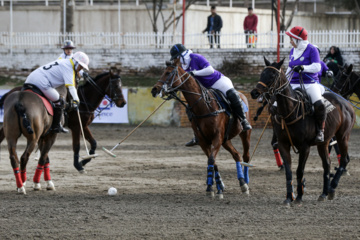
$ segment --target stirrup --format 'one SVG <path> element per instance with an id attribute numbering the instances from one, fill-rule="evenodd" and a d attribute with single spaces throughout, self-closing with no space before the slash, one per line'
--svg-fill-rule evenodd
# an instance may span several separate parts
<path id="1" fill-rule="evenodd" d="M 189 141 L 189 142 L 184 145 L 187 147 L 191 147 L 197 145 L 198 145 L 198 142 L 195 136 L 194 138 Z"/>
<path id="2" fill-rule="evenodd" d="M 58 126 L 57 126 L 53 128 L 51 128 L 51 131 L 57 133 L 67 133 L 70 131 L 68 129 L 64 128 L 60 125 Z"/>
<path id="3" fill-rule="evenodd" d="M 320 143 L 324 142 L 324 130 L 320 130 L 317 135 L 315 139 L 315 141 L 316 143 Z"/>
<path id="4" fill-rule="evenodd" d="M 241 124 L 243 128 L 243 131 L 251 130 L 252 128 L 252 127 L 248 121 L 246 120 L 248 119 L 245 119 L 241 121 Z"/>

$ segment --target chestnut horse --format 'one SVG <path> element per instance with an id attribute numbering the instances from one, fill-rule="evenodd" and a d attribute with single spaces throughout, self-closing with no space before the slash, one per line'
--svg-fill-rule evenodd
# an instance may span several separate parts
<path id="1" fill-rule="evenodd" d="M 281 156 L 283 158 L 286 172 L 286 184 L 287 194 L 284 203 L 288 205 L 293 201 L 298 204 L 301 203 L 305 185 L 303 177 L 305 165 L 308 158 L 311 146 L 315 145 L 316 127 L 314 117 L 303 113 L 302 103 L 300 98 L 291 87 L 289 82 L 281 68 L 284 60 L 272 64 L 265 58 L 266 67 L 261 74 L 259 82 L 251 93 L 253 98 L 257 98 L 259 93 L 277 101 L 276 111 L 272 118 L 274 130 L 278 139 L 278 144 Z M 354 124 L 356 115 L 351 105 L 342 98 L 332 93 L 326 93 L 322 95 L 336 107 L 327 114 L 325 129 L 325 141 L 322 143 L 317 143 L 318 152 L 321 158 L 324 171 L 323 176 L 323 191 L 318 200 L 323 201 L 327 198 L 331 200 L 335 195 L 335 190 L 338 185 L 341 176 L 349 161 L 348 148 L 348 143 L 351 131 Z M 332 136 L 336 136 L 341 154 L 341 159 L 340 166 L 330 184 L 330 164 L 328 152 L 328 146 Z M 292 182 L 293 182 L 291 166 L 292 162 L 290 152 L 292 145 L 298 149 L 299 155 L 298 167 L 296 172 L 297 178 L 297 196 L 295 201 L 293 190 Z"/>
<path id="2" fill-rule="evenodd" d="M 26 180 L 26 166 L 30 155 L 38 143 L 41 154 L 36 171 L 33 179 L 34 183 L 34 190 L 41 190 L 40 179 L 43 169 L 44 171 L 44 176 L 48 190 L 54 190 L 55 188 L 50 176 L 49 160 L 48 153 L 56 139 L 57 133 L 49 131 L 52 123 L 52 115 L 49 115 L 40 97 L 35 93 L 27 91 L 16 91 L 7 96 L 4 103 L 4 117 L 3 128 L 5 137 L 7 141 L 8 149 L 10 156 L 11 163 L 16 179 L 17 191 L 20 193 L 26 194 L 25 186 Z M 19 161 L 16 150 L 18 138 L 23 134 L 27 140 L 27 146 Z"/>
<path id="3" fill-rule="evenodd" d="M 194 78 L 180 67 L 180 62 L 178 58 L 173 62 L 167 62 L 167 67 L 159 80 L 154 86 L 152 90 L 153 97 L 164 94 L 175 98 L 185 105 L 191 117 L 191 121 L 192 127 L 202 149 L 208 158 L 207 183 L 206 193 L 214 197 L 214 192 L 212 186 L 214 182 L 213 179 L 215 175 L 218 197 L 223 198 L 224 185 L 219 173 L 217 165 L 215 161 L 217 154 L 222 146 L 231 153 L 236 163 L 239 182 L 242 192 L 249 194 L 248 185 L 249 178 L 248 175 L 248 167 L 244 166 L 244 173 L 240 164 L 241 160 L 240 154 L 231 143 L 231 139 L 238 135 L 240 135 L 242 141 L 244 153 L 243 158 L 246 163 L 249 162 L 249 154 L 251 130 L 242 132 L 242 127 L 239 120 L 236 118 L 228 125 L 230 118 L 219 106 L 217 103 L 216 97 L 205 88 Z M 180 90 L 186 100 L 187 104 L 177 97 L 176 92 Z M 248 102 L 245 96 L 241 94 L 241 98 L 248 107 Z M 245 115 L 249 120 L 249 111 Z"/>
<path id="4" fill-rule="evenodd" d="M 77 92 L 78 92 L 80 103 L 79 109 L 85 137 L 91 145 L 90 154 L 94 154 L 97 146 L 97 144 L 89 128 L 90 125 L 94 119 L 94 114 L 105 95 L 109 96 L 110 104 L 114 101 L 117 107 L 123 107 L 126 103 L 122 93 L 122 85 L 120 76 L 116 73 L 113 73 L 114 69 L 101 74 L 95 77 L 95 79 L 87 78 L 88 79 L 87 83 L 79 87 Z M 74 155 L 74 167 L 81 173 L 85 172 L 84 167 L 92 158 L 86 159 L 79 162 L 80 141 L 81 133 L 78 117 L 76 111 L 69 110 L 68 113 L 68 125 L 72 132 L 73 147 Z M 0 107 L 2 107 L 4 102 L 8 95 L 15 91 L 19 91 L 21 87 L 13 89 L 2 97 L 0 101 Z M 0 130 L 0 143 L 2 142 L 5 136 L 4 137 L 3 127 Z"/>

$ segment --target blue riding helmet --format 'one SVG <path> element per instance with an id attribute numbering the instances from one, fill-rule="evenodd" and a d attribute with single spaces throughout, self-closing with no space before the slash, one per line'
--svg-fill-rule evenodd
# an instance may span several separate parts
<path id="1" fill-rule="evenodd" d="M 173 60 L 175 59 L 179 56 L 184 52 L 187 50 L 185 46 L 181 44 L 176 44 L 171 48 L 170 52 L 171 56 L 171 59 L 169 60 Z"/>

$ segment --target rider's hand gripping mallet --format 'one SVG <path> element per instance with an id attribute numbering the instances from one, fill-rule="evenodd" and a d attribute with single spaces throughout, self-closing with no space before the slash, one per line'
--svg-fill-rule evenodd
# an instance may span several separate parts
<path id="1" fill-rule="evenodd" d="M 123 142 L 131 135 L 146 121 L 167 101 L 165 99 L 149 116 L 145 119 L 135 128 L 123 139 L 110 150 L 109 150 L 104 147 L 102 147 L 102 150 L 106 153 L 115 158 L 117 156 L 113 153 L 113 149 L 114 150 Z"/>
<path id="2" fill-rule="evenodd" d="M 87 154 L 87 156 L 80 157 L 83 159 L 85 159 L 94 158 L 98 156 L 98 154 L 91 154 L 90 156 L 88 149 L 85 138 L 83 129 L 80 113 L 78 108 L 77 110 L 77 114 L 79 119 L 79 123 L 80 125 L 81 131 L 83 138 Z"/>

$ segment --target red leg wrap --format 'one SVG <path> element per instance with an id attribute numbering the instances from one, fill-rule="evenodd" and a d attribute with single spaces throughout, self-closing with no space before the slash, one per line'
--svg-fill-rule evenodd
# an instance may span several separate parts
<path id="1" fill-rule="evenodd" d="M 44 166 L 38 164 L 37 168 L 35 172 L 35 174 L 33 178 L 33 182 L 35 183 L 39 183 L 40 181 L 41 175 L 43 171 Z"/>
<path id="2" fill-rule="evenodd" d="M 280 152 L 279 154 L 279 149 L 274 149 L 274 151 L 273 149 L 276 160 L 277 166 L 280 167 L 284 164 L 283 163 L 281 159 Z"/>
<path id="3" fill-rule="evenodd" d="M 340 165 L 341 158 L 341 154 L 339 154 L 337 155 L 338 163 Z"/>
<path id="4" fill-rule="evenodd" d="M 23 185 L 23 184 L 20 174 L 19 168 L 14 168 L 13 171 L 14 169 L 14 173 L 16 180 L 17 188 L 21 188 Z"/>
<path id="5" fill-rule="evenodd" d="M 26 170 L 21 170 L 21 176 L 22 182 L 26 182 L 27 178 L 26 174 Z"/>
<path id="6" fill-rule="evenodd" d="M 50 173 L 50 167 L 49 165 L 51 164 L 47 163 L 44 165 L 44 180 L 47 181 L 51 180 Z"/>

